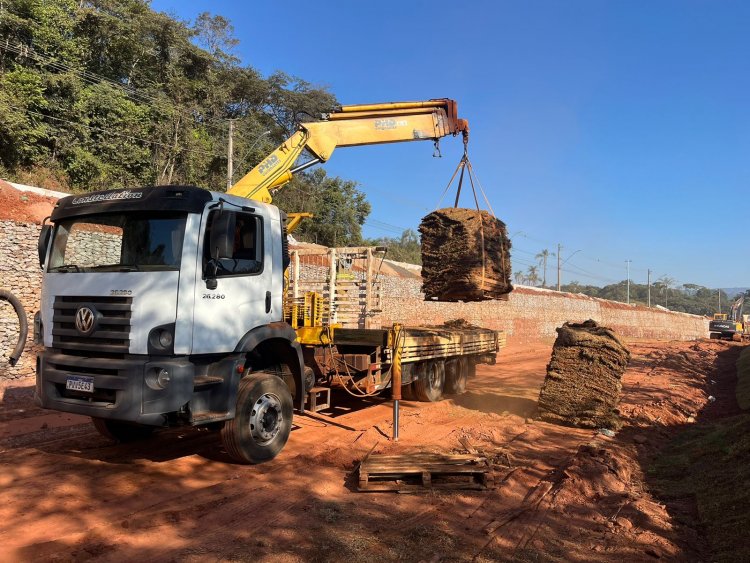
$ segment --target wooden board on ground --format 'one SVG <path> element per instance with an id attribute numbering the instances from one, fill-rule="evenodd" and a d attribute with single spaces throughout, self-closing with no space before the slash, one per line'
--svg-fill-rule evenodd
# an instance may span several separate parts
<path id="1" fill-rule="evenodd" d="M 482 490 L 488 487 L 488 473 L 490 468 L 486 458 L 478 455 L 464 454 L 411 453 L 413 454 L 389 455 L 376 454 L 367 456 L 360 465 L 358 491 L 376 491 L 417 492 L 432 489 L 467 489 Z"/>

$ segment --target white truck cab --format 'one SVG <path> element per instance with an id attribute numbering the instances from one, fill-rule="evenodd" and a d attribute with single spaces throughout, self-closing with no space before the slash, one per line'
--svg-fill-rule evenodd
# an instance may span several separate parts
<path id="1" fill-rule="evenodd" d="M 45 265 L 38 332 L 45 351 L 37 358 L 37 401 L 45 408 L 90 415 L 102 432 L 120 440 L 141 437 L 160 425 L 220 423 L 235 418 L 239 383 L 244 373 L 267 371 L 280 376 L 272 378 L 285 384 L 259 396 L 266 407 L 249 422 L 264 444 L 257 456 L 239 455 L 247 461 L 263 461 L 283 447 L 291 425 L 292 394 L 298 408 L 304 409 L 302 352 L 293 329 L 283 321 L 284 270 L 288 263 L 284 215 L 275 206 L 198 188 L 169 186 L 89 193 L 60 199 L 40 237 L 40 261 Z"/>

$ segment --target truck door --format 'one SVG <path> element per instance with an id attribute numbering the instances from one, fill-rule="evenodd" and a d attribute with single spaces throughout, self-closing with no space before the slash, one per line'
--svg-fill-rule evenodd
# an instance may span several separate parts
<path id="1" fill-rule="evenodd" d="M 201 262 L 197 271 L 195 303 L 193 325 L 193 354 L 232 352 L 241 338 L 251 329 L 279 319 L 282 311 L 273 311 L 272 286 L 272 261 L 270 229 L 271 221 L 261 213 L 215 209 L 209 213 L 202 243 Z M 215 279 L 216 287 L 211 289 L 211 279 Z M 215 222 L 220 229 L 211 229 Z"/>

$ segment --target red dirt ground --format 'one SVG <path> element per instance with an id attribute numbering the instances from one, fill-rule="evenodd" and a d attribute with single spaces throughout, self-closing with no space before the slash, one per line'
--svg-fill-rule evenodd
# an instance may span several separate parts
<path id="1" fill-rule="evenodd" d="M 706 561 L 705 543 L 697 532 L 684 524 L 693 506 L 666 506 L 650 496 L 643 468 L 659 448 L 681 428 L 732 407 L 734 362 L 741 346 L 717 341 L 632 343 L 633 360 L 625 375 L 621 411 L 626 425 L 613 439 L 589 430 L 566 428 L 532 420 L 551 347 L 546 343 L 503 349 L 495 366 L 481 366 L 464 395 L 433 404 L 403 402 L 400 443 L 391 443 L 391 406 L 377 399 L 367 407 L 344 400 L 332 415 L 298 416 L 288 445 L 277 459 L 257 467 L 230 464 L 215 433 L 191 429 L 167 430 L 140 444 L 115 445 L 98 435 L 86 417 L 42 411 L 33 405 L 33 380 L 11 382 L 0 388 L 0 540 L 4 561 L 506 561 Z M 468 444 L 491 459 L 496 486 L 488 491 L 433 492 L 422 494 L 356 493 L 355 464 L 369 452 L 463 452 Z"/>
<path id="2" fill-rule="evenodd" d="M 30 192 L 19 191 L 5 181 L 0 180 L 0 220 L 12 220 L 20 222 L 26 222 L 41 223 L 44 219 L 50 215 L 57 198 L 46 197 Z"/>

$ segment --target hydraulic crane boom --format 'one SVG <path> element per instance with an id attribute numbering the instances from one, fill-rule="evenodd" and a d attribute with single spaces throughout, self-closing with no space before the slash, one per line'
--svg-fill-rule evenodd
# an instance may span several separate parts
<path id="1" fill-rule="evenodd" d="M 744 294 L 735 301 L 731 307 L 730 316 L 730 320 L 737 322 L 742 322 L 742 317 L 744 301 Z"/>
<path id="2" fill-rule="evenodd" d="M 377 144 L 423 140 L 432 140 L 436 142 L 442 137 L 462 133 L 465 145 L 468 141 L 469 126 L 466 120 L 458 118 L 456 101 L 448 99 L 437 99 L 428 101 L 343 106 L 338 110 L 326 115 L 323 120 L 301 124 L 298 130 L 278 147 L 257 166 L 236 183 L 227 193 L 268 203 L 272 202 L 271 190 L 277 189 L 290 181 L 295 173 L 315 164 L 327 161 L 337 147 Z M 292 167 L 304 149 L 312 153 L 313 159 L 296 168 Z"/>

